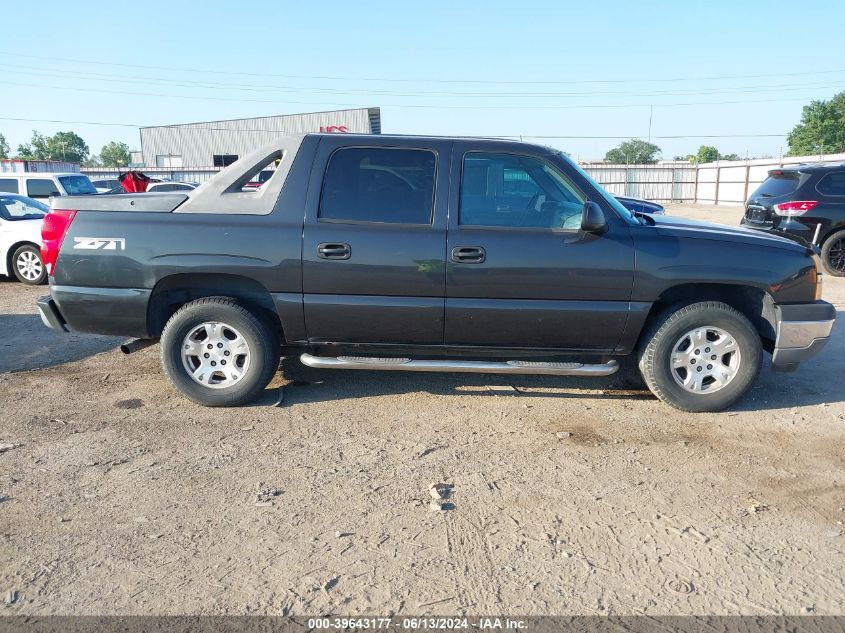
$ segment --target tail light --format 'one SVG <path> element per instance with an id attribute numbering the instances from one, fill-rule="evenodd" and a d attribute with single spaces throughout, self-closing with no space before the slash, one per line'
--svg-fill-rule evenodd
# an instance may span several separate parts
<path id="1" fill-rule="evenodd" d="M 794 201 L 777 204 L 775 204 L 773 208 L 777 215 L 789 217 L 802 215 L 817 206 L 818 201 Z"/>
<path id="2" fill-rule="evenodd" d="M 41 233 L 42 237 L 41 252 L 41 258 L 49 276 L 53 276 L 55 272 L 55 266 L 63 240 L 77 212 L 76 210 L 62 210 L 56 209 L 49 212 L 43 221 Z"/>

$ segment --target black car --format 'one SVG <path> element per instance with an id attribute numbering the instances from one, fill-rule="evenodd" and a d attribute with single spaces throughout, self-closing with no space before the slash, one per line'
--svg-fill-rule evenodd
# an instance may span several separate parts
<path id="1" fill-rule="evenodd" d="M 55 329 L 139 337 L 123 348 L 128 352 L 161 339 L 163 369 L 176 388 L 196 402 L 213 406 L 244 404 L 262 392 L 276 371 L 280 355 L 297 355 L 307 367 L 362 370 L 427 371 L 596 377 L 615 373 L 623 357 L 634 355 L 646 384 L 657 397 L 685 411 L 714 411 L 727 407 L 749 389 L 760 369 L 763 350 L 770 352 L 776 370 L 792 370 L 823 348 L 835 322 L 836 308 L 822 300 L 815 250 L 780 236 L 666 216 L 630 213 L 559 150 L 505 140 L 346 134 L 284 136 L 234 163 L 198 188 L 187 192 L 55 197 L 42 231 L 42 253 L 50 278 L 50 295 L 38 301 L 44 322 Z M 242 189 L 270 161 L 277 167 L 259 190 L 247 195 Z"/>
<path id="2" fill-rule="evenodd" d="M 804 164 L 776 169 L 769 171 L 768 177 L 749 198 L 741 225 L 751 228 L 788 233 L 820 246 L 825 272 L 835 276 L 845 276 L 845 163 L 839 164 Z"/>
<path id="3" fill-rule="evenodd" d="M 661 205 L 655 202 L 647 200 L 626 196 L 614 195 L 614 198 L 629 210 L 635 213 L 645 213 L 655 215 L 665 215 L 665 208 Z"/>

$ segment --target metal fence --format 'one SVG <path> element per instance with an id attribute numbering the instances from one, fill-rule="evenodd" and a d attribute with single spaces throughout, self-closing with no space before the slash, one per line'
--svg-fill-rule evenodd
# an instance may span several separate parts
<path id="1" fill-rule="evenodd" d="M 583 166 L 590 176 L 610 193 L 652 200 L 690 202 L 695 201 L 696 166 L 691 164 L 619 165 L 593 163 Z"/>
<path id="2" fill-rule="evenodd" d="M 584 164 L 583 168 L 598 182 L 611 193 L 659 201 L 690 202 L 719 205 L 742 205 L 753 191 L 765 180 L 770 170 L 789 165 L 816 163 L 845 163 L 845 154 L 834 154 L 736 161 L 718 161 L 713 163 L 699 164 L 668 163 L 651 165 L 615 165 L 600 163 Z"/>

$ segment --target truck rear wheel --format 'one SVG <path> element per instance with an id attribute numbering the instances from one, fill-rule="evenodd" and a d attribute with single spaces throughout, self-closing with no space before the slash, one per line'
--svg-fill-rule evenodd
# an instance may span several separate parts
<path id="1" fill-rule="evenodd" d="M 167 322 L 161 338 L 161 362 L 168 379 L 178 391 L 193 401 L 206 406 L 238 406 L 253 400 L 267 385 L 278 368 L 280 349 L 277 338 L 269 327 L 251 312 L 229 297 L 210 297 L 197 300 L 184 305 Z"/>
<path id="2" fill-rule="evenodd" d="M 655 319 L 643 336 L 639 353 L 639 367 L 646 384 L 657 397 L 678 409 L 693 412 L 710 412 L 725 409 L 745 394 L 758 375 L 761 364 L 762 349 L 759 335 L 746 317 L 738 311 L 724 303 L 708 301 L 670 308 Z"/>

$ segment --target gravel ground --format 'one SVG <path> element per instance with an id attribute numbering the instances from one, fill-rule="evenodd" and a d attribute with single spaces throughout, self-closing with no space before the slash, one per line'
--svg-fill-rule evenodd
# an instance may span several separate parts
<path id="1" fill-rule="evenodd" d="M 308 384 L 288 383 L 281 372 L 255 406 L 225 410 L 200 408 L 174 394 L 160 373 L 156 347 L 123 357 L 112 338 L 53 334 L 41 325 L 32 302 L 43 290 L 0 281 L 0 443 L 13 445 L 0 454 L 0 591 L 4 614 L 425 614 L 845 614 L 845 459 L 845 391 L 843 387 L 845 280 L 825 278 L 825 298 L 838 306 L 840 318 L 825 352 L 792 374 L 763 373 L 751 393 L 730 411 L 717 414 L 683 414 L 640 392 L 618 391 L 615 380 L 309 371 Z M 740 210 L 684 205 L 671 212 L 737 224 Z M 448 510 L 430 509 L 429 483 L 452 484 Z"/>

